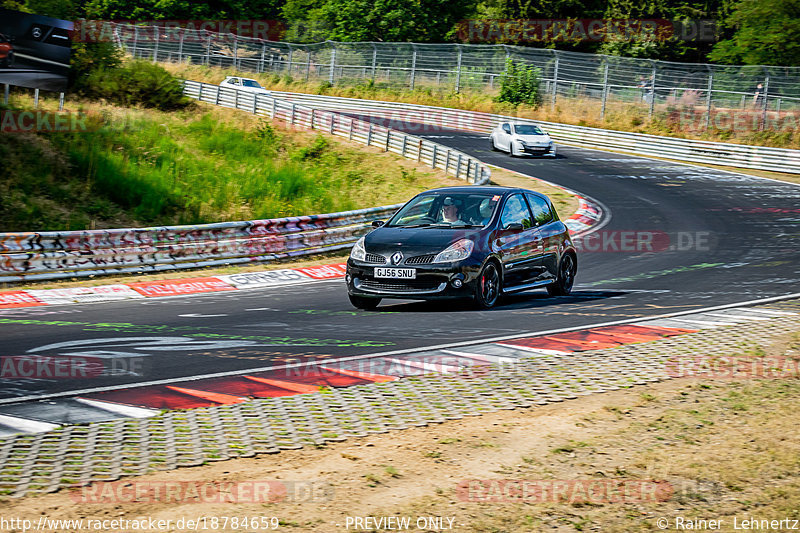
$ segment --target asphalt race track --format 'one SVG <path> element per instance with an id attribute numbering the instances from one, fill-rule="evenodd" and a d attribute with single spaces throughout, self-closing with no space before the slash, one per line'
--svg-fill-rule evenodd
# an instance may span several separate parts
<path id="1" fill-rule="evenodd" d="M 558 159 L 511 158 L 507 154 L 490 152 L 488 139 L 474 134 L 440 131 L 425 136 L 498 165 L 569 187 L 600 202 L 611 216 L 602 228 L 583 244 L 575 290 L 571 297 L 550 298 L 543 289 L 515 296 L 491 311 L 477 311 L 464 304 L 384 301 L 377 311 L 358 311 L 349 305 L 343 280 L 247 291 L 118 302 L 0 310 L 1 356 L 42 355 L 49 356 L 130 357 L 145 362 L 139 375 L 101 376 L 90 379 L 36 380 L 0 379 L 0 401 L 23 401 L 26 397 L 248 369 L 262 369 L 272 365 L 385 352 L 630 319 L 800 292 L 800 186 L 698 167 L 561 146 Z M 653 245 L 642 248 L 630 240 L 633 234 Z"/>

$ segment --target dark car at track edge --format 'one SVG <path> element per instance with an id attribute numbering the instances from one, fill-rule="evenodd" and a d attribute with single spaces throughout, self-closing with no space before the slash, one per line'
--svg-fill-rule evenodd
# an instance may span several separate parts
<path id="1" fill-rule="evenodd" d="M 577 269 L 577 253 L 567 229 L 547 196 L 527 189 L 490 186 L 436 188 L 423 192 L 411 199 L 386 222 L 376 221 L 374 229 L 355 244 L 347 263 L 346 281 L 350 302 L 359 309 L 374 309 L 383 298 L 428 300 L 450 298 L 471 298 L 480 309 L 492 308 L 502 295 L 545 286 L 551 295 L 567 295 L 571 291 Z"/>

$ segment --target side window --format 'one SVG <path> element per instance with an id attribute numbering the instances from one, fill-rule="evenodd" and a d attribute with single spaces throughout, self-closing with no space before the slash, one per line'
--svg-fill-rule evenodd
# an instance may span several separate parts
<path id="1" fill-rule="evenodd" d="M 523 228 L 527 229 L 531 227 L 531 217 L 530 212 L 521 194 L 516 194 L 508 198 L 501 214 L 501 226 L 504 230 L 511 224 L 517 223 L 522 224 Z"/>
<path id="2" fill-rule="evenodd" d="M 526 194 L 526 197 L 530 205 L 530 206 L 536 226 L 540 226 L 552 221 L 553 217 L 549 203 L 544 199 L 534 195 Z"/>
<path id="3" fill-rule="evenodd" d="M 509 124 L 505 123 L 502 126 L 503 131 L 508 134 L 511 134 L 511 129 Z"/>

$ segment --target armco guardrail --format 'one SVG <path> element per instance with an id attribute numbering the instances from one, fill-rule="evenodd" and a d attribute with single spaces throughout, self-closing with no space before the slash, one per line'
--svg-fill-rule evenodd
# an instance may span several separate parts
<path id="1" fill-rule="evenodd" d="M 418 124 L 436 128 L 469 131 L 486 134 L 500 122 L 512 120 L 533 123 L 543 126 L 556 141 L 581 147 L 622 151 L 640 155 L 661 157 L 690 162 L 706 163 L 759 170 L 800 173 L 800 150 L 795 150 L 704 141 L 617 131 L 516 118 L 509 116 L 422 105 L 285 92 L 273 92 L 280 98 L 308 106 L 350 115 L 367 115 L 380 117 L 389 123 L 397 122 L 409 125 Z"/>
<path id="2" fill-rule="evenodd" d="M 400 204 L 338 213 L 274 219 L 167 227 L 31 233 L 0 233 L 0 282 L 57 279 L 127 273 L 140 273 L 264 261 L 326 252 L 349 248 L 356 239 L 367 232 L 371 221 L 389 217 L 399 208 Z"/>
<path id="3" fill-rule="evenodd" d="M 281 119 L 292 125 L 319 130 L 357 142 L 399 154 L 404 157 L 428 164 L 432 169 L 440 169 L 459 178 L 479 185 L 487 183 L 491 176 L 490 168 L 478 160 L 464 153 L 425 139 L 386 127 L 376 125 L 371 122 L 350 117 L 344 117 L 339 113 L 327 111 L 262 94 L 186 80 L 184 84 L 184 94 L 201 101 L 243 110 L 256 114 L 268 116 L 274 120 Z"/>

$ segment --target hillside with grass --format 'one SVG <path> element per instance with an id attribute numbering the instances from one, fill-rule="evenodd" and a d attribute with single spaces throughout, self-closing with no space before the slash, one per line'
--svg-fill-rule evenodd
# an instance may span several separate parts
<path id="1" fill-rule="evenodd" d="M 272 124 L 269 120 L 233 110 L 197 104 L 172 112 L 85 102 L 73 110 L 89 114 L 89 131 L 62 133 L 0 133 L 0 158 L 4 162 L 0 184 L 0 231 L 36 231 L 189 224 L 269 218 L 339 211 L 401 202 L 427 187 L 464 183 L 372 149 L 363 149 L 314 133 L 286 129 Z M 24 100 L 15 105 L 29 107 Z"/>

